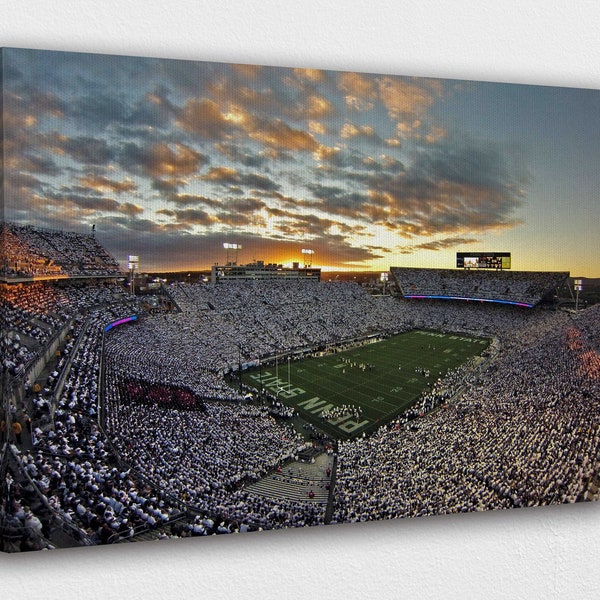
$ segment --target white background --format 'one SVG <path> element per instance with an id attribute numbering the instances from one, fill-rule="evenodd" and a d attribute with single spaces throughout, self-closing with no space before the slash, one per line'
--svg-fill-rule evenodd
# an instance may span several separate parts
<path id="1" fill-rule="evenodd" d="M 600 503 L 591 504 L 288 531 L 19 555 L 0 554 L 1 597 L 82 599 L 232 598 L 403 598 L 591 598 L 600 596 L 597 568 L 600 545 Z M 65 0 L 0 0 L 0 46 L 6 46 L 365 71 L 401 74 L 600 88 L 600 9 L 594 1 L 487 1 L 313 0 L 170 0 L 89 1 Z"/>

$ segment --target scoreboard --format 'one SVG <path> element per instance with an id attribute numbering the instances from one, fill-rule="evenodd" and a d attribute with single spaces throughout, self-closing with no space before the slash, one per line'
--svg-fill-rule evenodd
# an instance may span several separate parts
<path id="1" fill-rule="evenodd" d="M 457 268 L 466 269 L 489 269 L 502 270 L 511 268 L 511 253 L 507 252 L 457 252 L 456 261 Z"/>

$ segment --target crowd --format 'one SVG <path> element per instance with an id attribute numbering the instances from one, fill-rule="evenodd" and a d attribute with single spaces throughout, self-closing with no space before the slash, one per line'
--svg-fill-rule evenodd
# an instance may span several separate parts
<path id="1" fill-rule="evenodd" d="M 131 536 L 136 529 L 158 527 L 178 511 L 177 505 L 120 464 L 99 426 L 98 388 L 100 380 L 100 356 L 103 325 L 119 316 L 117 306 L 93 311 L 86 323 L 81 326 L 76 346 L 69 353 L 67 345 L 63 367 L 67 372 L 62 386 L 58 387 L 58 371 L 51 374 L 47 388 L 34 393 L 32 403 L 35 408 L 31 438 L 33 448 L 18 453 L 22 468 L 37 486 L 46 504 L 62 519 L 74 525 L 93 543 L 105 543 L 114 536 Z"/>
<path id="2" fill-rule="evenodd" d="M 3 249 L 3 263 L 0 267 L 0 275 L 4 277 L 25 277 L 51 275 L 61 275 L 62 271 L 61 267 L 48 261 L 46 257 L 34 246 L 29 245 L 26 241 L 21 238 L 11 225 L 3 223 L 0 229 L 0 244 Z"/>
<path id="3" fill-rule="evenodd" d="M 109 351 L 119 352 L 127 357 L 133 353 L 132 366 L 139 365 L 145 369 L 161 363 L 161 368 L 170 369 L 175 377 L 177 371 L 200 368 L 217 373 L 224 373 L 238 366 L 292 350 L 311 349 L 375 332 L 390 331 L 406 328 L 403 312 L 395 301 L 389 298 L 373 298 L 353 283 L 282 282 L 228 282 L 213 286 L 206 284 L 177 284 L 170 287 L 169 293 L 181 309 L 181 313 L 163 315 L 149 322 L 148 326 L 117 330 L 108 342 Z"/>
<path id="4" fill-rule="evenodd" d="M 391 272 L 405 296 L 439 296 L 462 297 L 522 303 L 533 305 L 538 303 L 548 294 L 564 283 L 568 276 L 567 272 L 528 272 L 504 270 L 498 271 L 482 269 L 464 270 L 425 269 L 392 267 Z"/>
<path id="5" fill-rule="evenodd" d="M 72 232 L 59 231 L 24 225 L 4 223 L 0 232 L 0 239 L 4 253 L 4 263 L 1 267 L 0 276 L 9 277 L 55 276 L 59 275 L 96 277 L 101 276 L 117 276 L 121 274 L 117 262 L 92 235 L 85 235 Z"/>
<path id="6" fill-rule="evenodd" d="M 129 305 L 132 311 L 136 309 L 135 303 L 120 287 L 113 283 L 106 283 L 90 286 L 86 286 L 69 282 L 33 282 L 9 285 L 0 283 L 0 315 L 2 319 L 2 364 L 4 369 L 17 376 L 23 376 L 31 363 L 41 356 L 49 343 L 61 330 L 69 320 L 79 314 L 86 314 L 93 306 L 105 305 L 117 302 Z"/>
<path id="7" fill-rule="evenodd" d="M 506 332 L 502 340 L 502 350 L 494 362 L 477 377 L 466 380 L 466 389 L 457 402 L 442 410 L 424 416 L 408 428 L 392 423 L 369 438 L 340 443 L 334 522 L 345 522 L 575 502 L 592 498 L 600 446 L 600 306 L 586 310 L 575 318 L 565 313 L 536 313 L 523 328 Z"/>
<path id="8" fill-rule="evenodd" d="M 268 408 L 253 405 L 223 402 L 205 402 L 200 409 L 181 408 L 171 409 L 161 405 L 138 401 L 123 393 L 127 388 L 126 375 L 115 365 L 108 365 L 105 398 L 107 414 L 107 431 L 122 458 L 163 489 L 208 513 L 224 512 L 222 493 L 233 491 L 242 484 L 255 481 L 308 447 L 306 441 L 289 426 L 279 424 L 268 412 Z"/>
<path id="9" fill-rule="evenodd" d="M 24 489 L 15 479 L 11 473 L 7 470 L 6 479 L 6 499 L 0 506 L 0 551 L 11 553 L 51 549 L 55 547 L 47 541 L 49 523 L 41 520 L 27 504 L 28 498 L 34 499 L 31 494 L 32 490 Z"/>
<path id="10" fill-rule="evenodd" d="M 389 297 L 373 297 L 352 282 L 263 282 L 172 285 L 167 292 L 182 312 L 161 312 L 104 333 L 105 324 L 136 312 L 136 302 L 114 286 L 36 283 L 8 288 L 0 305 L 7 319 L 2 342 L 11 348 L 2 361 L 10 371 L 38 356 L 53 335 L 70 321 L 70 334 L 45 389 L 27 391 L 31 417 L 31 450 L 16 446 L 22 470 L 34 482 L 49 507 L 95 543 L 104 543 L 148 529 L 160 530 L 187 505 L 200 515 L 171 531 L 182 536 L 324 524 L 325 508 L 312 502 L 264 498 L 244 487 L 304 451 L 309 443 L 275 415 L 290 416 L 283 406 L 247 403 L 242 388 L 223 375 L 262 359 L 315 351 L 371 336 L 425 328 L 494 337 L 484 368 L 471 362 L 432 382 L 417 405 L 369 437 L 340 442 L 332 521 L 341 522 L 571 502 L 592 498 L 600 444 L 600 308 L 590 308 L 579 314 L 469 303 L 412 302 Z M 550 285 L 540 276 L 525 290 L 517 276 L 510 284 L 510 293 L 531 294 Z M 13 520 L 28 517 L 22 506 L 4 503 L 2 509 Z M 330 415 L 360 413 L 350 400 Z"/>

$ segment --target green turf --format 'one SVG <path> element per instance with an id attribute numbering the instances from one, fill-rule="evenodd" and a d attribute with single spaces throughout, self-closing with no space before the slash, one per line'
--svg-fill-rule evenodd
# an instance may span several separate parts
<path id="1" fill-rule="evenodd" d="M 245 382 L 259 389 L 262 375 L 263 387 L 286 404 L 292 406 L 306 419 L 336 438 L 345 439 L 368 433 L 391 420 L 418 400 L 423 389 L 450 370 L 462 364 L 472 357 L 481 354 L 487 347 L 490 340 L 469 336 L 416 330 L 376 342 L 328 355 L 297 360 L 284 360 L 272 366 L 246 371 L 242 377 Z M 324 421 L 322 413 L 343 405 L 350 405 L 361 409 L 360 417 L 356 418 L 348 415 Z M 431 372 L 429 377 L 415 371 L 417 367 Z M 355 364 L 342 363 L 342 358 Z M 363 370 L 360 364 L 371 365 Z"/>

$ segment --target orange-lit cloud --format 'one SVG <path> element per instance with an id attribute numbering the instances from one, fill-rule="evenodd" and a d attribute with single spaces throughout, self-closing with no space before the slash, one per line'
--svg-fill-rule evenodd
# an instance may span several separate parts
<path id="1" fill-rule="evenodd" d="M 250 79 L 256 79 L 259 75 L 262 69 L 263 68 L 259 65 L 232 64 L 232 70 L 238 75 Z"/>
<path id="2" fill-rule="evenodd" d="M 303 130 L 292 127 L 280 119 L 268 120 L 259 120 L 249 134 L 251 138 L 275 149 L 304 152 L 314 152 L 320 145 L 311 134 Z"/>
<path id="3" fill-rule="evenodd" d="M 206 98 L 198 99 L 193 98 L 187 101 L 181 110 L 176 121 L 177 125 L 184 130 L 191 132 L 207 139 L 218 140 L 224 139 L 230 135 L 235 126 L 239 124 L 232 116 L 228 117 L 226 113 L 222 112 L 220 106 L 214 101 Z M 239 119 L 243 119 L 242 115 Z"/>
<path id="4" fill-rule="evenodd" d="M 340 131 L 340 136 L 345 139 L 360 137 L 368 139 L 376 139 L 377 137 L 375 130 L 372 126 L 364 125 L 358 125 L 358 126 L 348 122 L 346 122 L 342 127 Z"/>
<path id="5" fill-rule="evenodd" d="M 419 79 L 407 80 L 390 77 L 382 77 L 377 79 L 378 94 L 392 120 L 414 122 L 416 117 L 424 113 L 442 93 L 443 88 L 441 83 L 437 80 Z"/>
<path id="6" fill-rule="evenodd" d="M 137 185 L 131 179 L 127 178 L 122 181 L 115 181 L 100 175 L 85 175 L 85 176 L 78 178 L 78 180 L 82 186 L 91 189 L 104 192 L 108 192 L 112 191 L 120 194 L 133 191 L 137 189 Z"/>
<path id="7" fill-rule="evenodd" d="M 313 83 L 319 83 L 325 81 L 325 74 L 323 70 L 318 69 L 296 68 L 293 71 L 294 75 L 300 79 L 304 79 Z"/>
<path id="8" fill-rule="evenodd" d="M 183 176 L 196 173 L 207 161 L 205 156 L 198 151 L 182 143 L 157 143 L 143 148 L 131 143 L 125 146 L 120 157 L 123 166 L 133 172 L 140 172 L 154 178 Z"/>
<path id="9" fill-rule="evenodd" d="M 362 74 L 348 72 L 346 73 L 340 73 L 338 77 L 338 88 L 345 93 L 345 101 L 347 106 L 351 109 L 359 111 L 371 110 L 374 106 L 374 101 L 377 95 L 377 91 L 373 80 L 369 77 Z"/>

